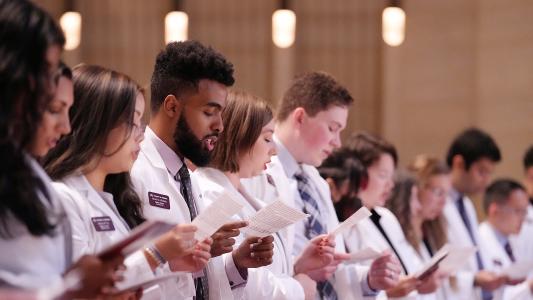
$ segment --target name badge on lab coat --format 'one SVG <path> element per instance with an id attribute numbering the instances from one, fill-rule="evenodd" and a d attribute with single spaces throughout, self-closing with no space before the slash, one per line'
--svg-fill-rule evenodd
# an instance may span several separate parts
<path id="1" fill-rule="evenodd" d="M 165 209 L 170 209 L 170 199 L 168 195 L 160 194 L 152 192 L 148 192 L 149 203 L 152 207 L 153 206 Z"/>
<path id="2" fill-rule="evenodd" d="M 109 216 L 103 216 L 101 217 L 95 217 L 91 218 L 91 220 L 94 226 L 96 231 L 100 232 L 105 231 L 112 231 L 116 230 L 111 219 Z"/>

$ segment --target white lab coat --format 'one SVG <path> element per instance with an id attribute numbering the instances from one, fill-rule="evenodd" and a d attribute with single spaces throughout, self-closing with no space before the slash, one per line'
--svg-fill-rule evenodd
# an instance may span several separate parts
<path id="1" fill-rule="evenodd" d="M 305 299 L 303 288 L 292 276 L 293 267 L 290 263 L 290 254 L 285 251 L 285 246 L 281 234 L 274 234 L 274 252 L 273 261 L 271 265 L 259 268 L 248 269 L 249 274 L 244 294 L 244 299 Z M 195 171 L 204 200 L 207 204 L 216 200 L 225 192 L 229 193 L 245 207 L 239 213 L 237 219 L 246 220 L 253 216 L 259 209 L 265 206 L 263 202 L 251 196 L 244 191 L 238 191 L 231 183 L 224 173 L 214 168 L 200 168 Z M 243 233 L 241 235 L 238 243 L 244 239 Z"/>
<path id="2" fill-rule="evenodd" d="M 515 251 L 516 255 L 527 258 L 533 259 L 533 205 L 528 205 L 528 212 L 523 224 L 521 230 L 519 234 L 510 236 L 509 240 L 510 239 Z"/>
<path id="3" fill-rule="evenodd" d="M 475 255 L 471 256 L 467 264 L 464 265 L 462 269 L 454 274 L 455 280 L 451 279 L 453 283 L 449 287 L 446 291 L 446 295 L 451 299 L 464 300 L 481 299 L 481 289 L 474 286 L 474 276 L 479 271 Z M 449 195 L 443 213 L 446 219 L 448 241 L 450 245 L 460 247 L 470 247 L 474 246 L 464 223 L 459 213 L 454 199 Z M 477 228 L 478 224 L 475 209 L 471 201 L 468 197 L 464 196 L 465 209 L 470 222 L 475 240 L 479 243 L 479 236 Z M 479 249 L 484 266 L 486 260 L 484 257 L 484 253 L 483 249 Z"/>
<path id="4" fill-rule="evenodd" d="M 407 240 L 399 222 L 393 213 L 385 207 L 376 207 L 375 210 L 381 217 L 379 222 L 386 233 L 397 251 L 409 274 L 412 274 L 420 270 L 423 266 L 423 262 L 421 258 Z M 390 249 L 390 253 L 394 253 L 385 239 L 378 229 L 369 218 L 367 218 L 354 226 L 344 234 L 344 238 L 346 246 L 349 252 L 356 252 L 371 246 L 380 250 Z M 415 290 L 408 295 L 399 299 L 436 299 L 435 294 L 419 295 Z M 369 265 L 373 262 L 368 260 L 361 263 Z"/>
<path id="5" fill-rule="evenodd" d="M 143 203 L 143 212 L 146 219 L 153 219 L 164 220 L 175 223 L 190 223 L 191 221 L 188 207 L 178 188 L 174 179 L 169 173 L 161 156 L 158 152 L 154 144 L 155 134 L 147 127 L 145 138 L 141 144 L 141 150 L 138 158 L 134 164 L 131 173 L 132 178 L 135 188 Z M 229 284 L 225 269 L 223 256 L 211 258 L 207 266 L 207 272 L 209 287 L 209 295 L 210 299 L 227 299 L 240 298 L 243 288 L 236 288 L 232 290 Z M 191 299 L 195 294 L 195 288 L 192 274 L 187 274 L 179 277 L 178 281 L 165 284 L 164 288 L 166 293 L 178 299 Z M 170 208 L 166 209 L 150 205 L 148 193 L 153 192 L 170 197 Z M 194 174 L 191 174 L 191 179 L 194 197 L 197 202 L 199 212 L 204 208 L 201 194 L 200 194 Z"/>
<path id="6" fill-rule="evenodd" d="M 59 182 L 54 182 L 53 185 L 57 192 L 65 208 L 66 212 L 71 224 L 73 244 L 73 256 L 75 260 L 86 254 L 95 254 L 114 243 L 115 243 L 129 235 L 130 229 L 128 225 L 120 215 L 113 201 L 113 195 L 106 193 L 100 193 L 96 191 L 82 174 L 77 174 L 66 177 Z M 124 274 L 124 280 L 116 284 L 118 288 L 146 281 L 154 278 L 154 274 L 141 249 L 126 258 L 124 263 L 127 268 Z M 103 231 L 99 231 L 93 222 L 93 218 L 103 218 L 108 218 L 107 225 L 112 224 L 113 230 Z M 144 299 L 161 299 L 160 288 L 152 288 L 142 295 Z"/>
<path id="7" fill-rule="evenodd" d="M 294 195 L 298 195 L 297 185 L 296 181 L 288 178 L 283 168 L 283 165 L 277 156 L 273 156 L 265 174 L 253 178 L 240 181 L 245 185 L 247 190 L 255 197 L 269 203 L 274 201 L 280 199 L 292 207 L 296 207 Z M 354 264 L 340 264 L 331 280 L 339 298 L 344 300 L 359 299 L 363 299 L 363 286 L 367 284 L 368 267 Z M 312 185 L 316 187 L 320 195 L 318 200 L 323 201 L 322 205 L 328 209 L 322 213 L 327 217 L 327 222 L 326 227 L 330 229 L 334 228 L 339 224 L 331 198 L 329 187 L 326 181 L 320 177 L 317 169 L 309 165 L 303 165 L 302 169 L 309 177 Z M 295 225 L 288 227 L 285 233 L 286 237 L 287 245 L 286 249 L 293 249 L 288 251 L 292 252 L 293 256 L 299 255 L 294 250 L 296 239 Z M 343 253 L 346 251 L 342 235 L 336 236 L 336 251 Z M 273 186 L 267 178 L 267 173 L 273 181 Z M 375 296 L 365 298 L 373 299 Z"/>
<path id="8" fill-rule="evenodd" d="M 498 273 L 504 268 L 508 267 L 512 263 L 504 248 L 497 238 L 493 228 L 489 223 L 485 221 L 479 225 L 480 247 L 486 250 L 487 263 L 484 267 L 488 270 Z M 526 281 L 515 286 L 503 286 L 493 292 L 494 300 L 526 300 L 533 299 L 533 296 Z M 517 262 L 524 261 L 527 257 L 521 257 L 519 252 L 512 251 Z M 512 242 L 511 243 L 511 248 L 514 249 Z"/>
<path id="9" fill-rule="evenodd" d="M 72 262 L 72 243 L 68 218 L 64 217 L 64 209 L 51 185 L 51 181 L 39 164 L 34 159 L 27 156 L 27 160 L 34 173 L 39 177 L 49 192 L 50 203 L 42 197 L 34 201 L 42 201 L 50 213 L 50 220 L 54 223 L 59 222 L 56 228 L 56 234 L 52 236 L 45 235 L 37 237 L 30 234 L 25 226 L 11 216 L 5 220 L 9 227 L 13 238 L 0 238 L 0 247 L 1 251 L 0 260 L 0 287 L 7 287 L 11 286 L 26 289 L 36 289 L 49 287 L 60 282 L 63 274 Z M 63 216 L 59 220 L 54 216 Z"/>

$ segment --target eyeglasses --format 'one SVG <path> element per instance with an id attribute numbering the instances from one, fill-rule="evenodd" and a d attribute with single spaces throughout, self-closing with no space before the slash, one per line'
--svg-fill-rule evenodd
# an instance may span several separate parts
<path id="1" fill-rule="evenodd" d="M 500 206 L 500 209 L 504 212 L 508 213 L 512 213 L 515 215 L 522 217 L 527 215 L 527 209 L 516 208 L 507 206 Z"/>
<path id="2" fill-rule="evenodd" d="M 146 128 L 146 124 L 143 122 L 142 121 L 140 125 L 134 123 L 130 126 L 132 126 L 132 134 L 135 136 L 133 137 L 138 137 L 144 135 L 145 130 Z"/>
<path id="3" fill-rule="evenodd" d="M 435 197 L 445 197 L 447 193 L 445 189 L 438 187 L 432 187 L 428 185 L 426 185 L 425 188 L 427 190 Z"/>

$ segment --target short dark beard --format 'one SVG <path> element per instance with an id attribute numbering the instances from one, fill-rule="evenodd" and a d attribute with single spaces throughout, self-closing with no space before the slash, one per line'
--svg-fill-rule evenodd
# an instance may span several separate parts
<path id="1" fill-rule="evenodd" d="M 207 166 L 210 161 L 211 157 L 211 152 L 205 148 L 201 140 L 200 140 L 195 136 L 187 122 L 185 116 L 182 112 L 176 126 L 174 134 L 174 139 L 175 143 L 180 155 L 188 159 L 195 165 L 198 167 L 202 167 Z M 219 135 L 215 133 L 214 135 Z"/>

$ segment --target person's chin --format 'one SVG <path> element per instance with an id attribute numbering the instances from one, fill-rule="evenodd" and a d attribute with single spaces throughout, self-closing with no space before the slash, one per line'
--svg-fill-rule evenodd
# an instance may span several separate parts
<path id="1" fill-rule="evenodd" d="M 53 148 L 48 146 L 47 146 L 43 146 L 38 149 L 35 149 L 31 154 L 35 157 L 40 158 L 46 156 L 46 154 Z"/>
<path id="2" fill-rule="evenodd" d="M 309 164 L 315 167 L 319 167 L 325 159 L 326 157 L 322 155 L 317 155 L 311 159 Z"/>

